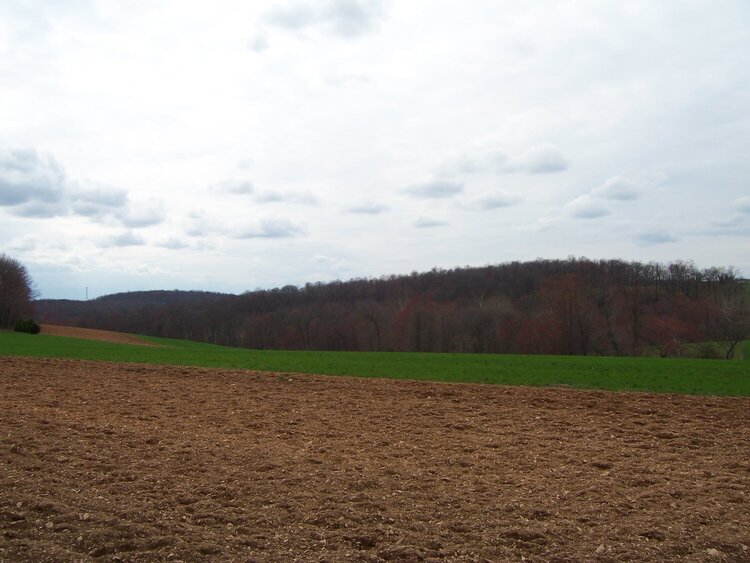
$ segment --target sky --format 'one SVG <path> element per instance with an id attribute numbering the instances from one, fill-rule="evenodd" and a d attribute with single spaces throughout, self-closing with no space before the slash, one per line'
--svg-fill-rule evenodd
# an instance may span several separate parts
<path id="1" fill-rule="evenodd" d="M 205 290 L 238 293 L 259 288 L 542 258 L 580 257 L 651 261 L 692 260 L 699 266 L 733 266 L 750 277 L 750 3 L 743 0 L 667 1 L 330 0 L 274 2 L 159 0 L 3 0 L 0 4 L 0 251 L 26 264 L 41 297 L 79 299 L 123 291 L 162 289 Z"/>

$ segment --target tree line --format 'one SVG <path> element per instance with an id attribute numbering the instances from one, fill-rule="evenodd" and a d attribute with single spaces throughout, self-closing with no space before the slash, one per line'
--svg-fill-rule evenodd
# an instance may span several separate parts
<path id="1" fill-rule="evenodd" d="M 667 264 L 569 258 L 447 269 L 436 268 L 427 272 L 284 287 L 232 295 L 198 292 L 139 292 L 108 296 L 87 302 L 41 301 L 36 303 L 43 321 L 260 349 L 451 352 L 598 355 L 680 354 L 689 342 L 720 341 L 724 357 L 732 357 L 739 342 L 749 336 L 748 285 L 733 268 L 698 268 L 691 262 L 678 261 Z"/>

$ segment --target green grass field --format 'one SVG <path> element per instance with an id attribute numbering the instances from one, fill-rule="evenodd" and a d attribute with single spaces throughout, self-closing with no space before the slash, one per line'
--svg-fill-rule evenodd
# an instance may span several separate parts
<path id="1" fill-rule="evenodd" d="M 338 352 L 253 350 L 239 349 L 187 341 L 142 337 L 147 341 L 164 347 L 147 347 L 91 341 L 73 338 L 5 332 L 0 332 L 0 355 L 64 358 L 257 370 L 268 371 L 439 381 L 544 386 L 554 385 L 596 389 L 735 396 L 750 396 L 750 362 L 739 361 L 595 357 L 401 353 Z M 746 353 L 749 344 L 744 343 Z"/>

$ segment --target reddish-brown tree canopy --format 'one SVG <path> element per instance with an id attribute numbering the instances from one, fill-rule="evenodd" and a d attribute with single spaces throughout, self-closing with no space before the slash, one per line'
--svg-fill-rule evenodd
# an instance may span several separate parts
<path id="1" fill-rule="evenodd" d="M 668 264 L 572 259 L 551 261 L 517 262 L 477 268 L 436 269 L 425 273 L 254 291 L 239 296 L 194 292 L 141 292 L 108 296 L 91 301 L 40 301 L 37 305 L 41 321 L 197 340 L 253 348 L 353 350 L 384 350 L 446 352 L 637 355 L 646 352 L 667 355 L 682 355 L 685 343 L 744 339 L 748 333 L 742 319 L 747 317 L 747 285 L 733 269 L 697 269 L 692 263 L 678 262 Z"/>

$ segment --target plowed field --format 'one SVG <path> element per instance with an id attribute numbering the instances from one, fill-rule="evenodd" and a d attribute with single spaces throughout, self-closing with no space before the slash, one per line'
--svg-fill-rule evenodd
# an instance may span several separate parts
<path id="1" fill-rule="evenodd" d="M 47 335 L 68 337 L 114 343 L 144 346 L 155 346 L 134 335 L 118 332 L 103 330 L 44 324 L 41 327 L 41 333 Z"/>
<path id="2" fill-rule="evenodd" d="M 0 357 L 0 561 L 74 561 L 100 559 L 113 561 L 196 560 L 320 561 L 517 560 L 750 560 L 750 399 L 734 399 L 361 379 Z"/>

